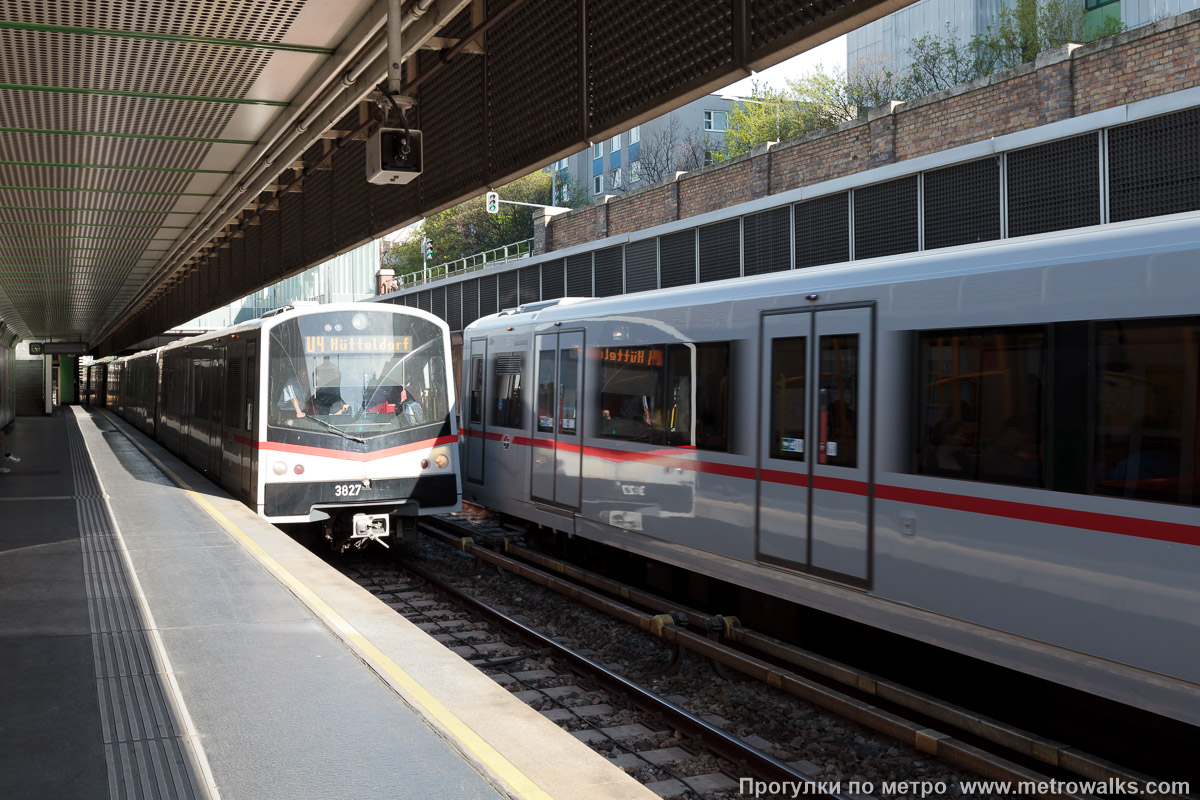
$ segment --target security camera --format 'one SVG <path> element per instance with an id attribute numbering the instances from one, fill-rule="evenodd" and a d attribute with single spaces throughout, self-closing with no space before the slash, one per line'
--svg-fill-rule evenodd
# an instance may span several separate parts
<path id="1" fill-rule="evenodd" d="M 366 176 L 369 183 L 385 185 L 406 185 L 422 173 L 422 139 L 420 130 L 389 128 L 379 128 L 367 139 L 366 150 Z"/>

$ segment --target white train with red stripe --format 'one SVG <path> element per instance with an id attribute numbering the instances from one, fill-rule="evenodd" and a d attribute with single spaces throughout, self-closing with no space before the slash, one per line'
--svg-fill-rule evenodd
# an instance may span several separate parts
<path id="1" fill-rule="evenodd" d="M 106 404 L 274 523 L 321 522 L 327 538 L 341 550 L 414 528 L 418 515 L 447 513 L 461 508 L 455 399 L 447 324 L 424 311 L 380 304 L 297 304 L 258 319 L 107 363 Z"/>
<path id="2" fill-rule="evenodd" d="M 538 523 L 1195 724 L 1200 724 L 1200 281 L 1200 216 L 1189 214 L 608 298 L 549 300 L 482 318 L 463 333 L 464 498 Z"/>

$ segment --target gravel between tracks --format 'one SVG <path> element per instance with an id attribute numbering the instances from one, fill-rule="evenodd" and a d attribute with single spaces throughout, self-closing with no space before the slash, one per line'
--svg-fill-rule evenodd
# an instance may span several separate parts
<path id="1" fill-rule="evenodd" d="M 919 794 L 883 792 L 884 782 L 944 783 L 948 790 L 942 797 L 992 798 L 1000 795 L 964 794 L 959 783 L 978 778 L 764 684 L 749 680 L 725 680 L 708 663 L 689 653 L 676 675 L 659 674 L 671 655 L 668 647 L 660 640 L 495 567 L 482 565 L 470 556 L 423 538 L 418 548 L 403 554 L 425 569 L 493 607 L 584 654 L 612 670 L 822 782 L 840 781 L 844 793 L 850 780 L 873 785 L 872 798 L 909 798 Z M 694 753 L 704 750 L 679 732 L 651 730 L 618 743 L 598 736 L 594 746 L 665 797 L 733 798 L 746 796 L 724 781 L 698 793 L 674 780 L 680 776 L 717 772 L 719 759 L 707 754 L 677 764 L 668 771 L 628 754 L 679 748 Z M 612 712 L 589 720 L 591 727 L 611 730 L 626 725 L 655 726 L 647 715 L 597 691 L 581 689 L 576 695 L 560 698 L 565 706 L 613 706 Z M 544 689 L 575 686 L 576 679 L 555 672 L 554 676 L 514 680 L 504 673 L 498 679 L 554 719 Z M 471 512 L 452 516 L 455 523 L 474 527 L 479 534 L 510 535 L 485 513 Z M 551 662 L 536 654 L 515 666 L 518 676 L 544 670 Z M 498 658 L 520 651 L 519 645 L 508 648 L 493 646 L 487 655 Z M 748 774 L 725 762 L 719 766 L 735 780 Z M 570 729 L 580 727 L 578 719 L 559 721 Z M 486 668 L 491 674 L 503 673 L 504 668 Z"/>

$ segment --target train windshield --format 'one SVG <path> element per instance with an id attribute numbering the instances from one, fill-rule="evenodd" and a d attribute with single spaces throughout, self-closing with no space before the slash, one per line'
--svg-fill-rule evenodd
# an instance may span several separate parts
<path id="1" fill-rule="evenodd" d="M 383 437 L 402 432 L 417 431 L 432 436 L 448 420 L 449 402 L 442 331 L 432 322 L 407 315 L 367 309 L 310 314 L 281 322 L 271 330 L 267 405 L 271 440 L 293 439 L 292 434 L 321 434 L 320 447 L 342 447 L 333 441 L 362 442 Z"/>

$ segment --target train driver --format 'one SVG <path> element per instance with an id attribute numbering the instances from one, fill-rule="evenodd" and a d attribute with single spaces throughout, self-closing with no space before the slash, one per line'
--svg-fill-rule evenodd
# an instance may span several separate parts
<path id="1" fill-rule="evenodd" d="M 350 406 L 343 400 L 340 391 L 342 375 L 338 366 L 332 362 L 329 356 L 324 356 L 321 364 L 317 366 L 314 373 L 316 388 L 316 392 L 314 400 L 315 413 L 339 415 L 349 410 Z"/>
<path id="2" fill-rule="evenodd" d="M 278 402 L 278 406 L 282 411 L 286 411 L 290 405 L 294 412 L 295 418 L 304 418 L 306 415 L 301 407 L 300 398 L 304 396 L 304 392 L 298 379 L 295 375 L 291 375 L 285 380 Z"/>

